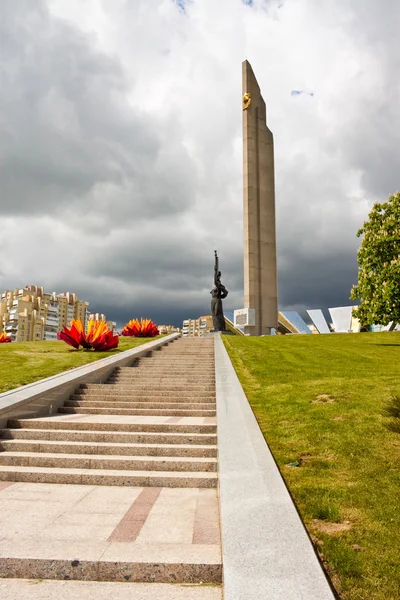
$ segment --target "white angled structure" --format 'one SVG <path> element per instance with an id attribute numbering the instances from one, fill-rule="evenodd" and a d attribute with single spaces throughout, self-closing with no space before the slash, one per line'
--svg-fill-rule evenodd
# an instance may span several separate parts
<path id="1" fill-rule="evenodd" d="M 311 310 L 307 310 L 308 314 L 315 326 L 317 330 L 320 334 L 325 334 L 330 333 L 330 329 L 321 309 L 315 309 Z"/>
<path id="2" fill-rule="evenodd" d="M 333 322 L 333 326 L 336 333 L 345 332 L 347 333 L 352 331 L 352 313 L 354 306 L 348 306 L 342 307 L 329 308 L 329 312 Z"/>

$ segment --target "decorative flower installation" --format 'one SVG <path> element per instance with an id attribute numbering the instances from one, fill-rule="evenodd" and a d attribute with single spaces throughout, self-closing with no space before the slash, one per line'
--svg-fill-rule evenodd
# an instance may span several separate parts
<path id="1" fill-rule="evenodd" d="M 106 322 L 89 320 L 86 334 L 82 321 L 73 319 L 70 324 L 70 328 L 64 327 L 57 335 L 58 339 L 63 341 L 77 349 L 81 346 L 85 349 L 92 349 L 96 351 L 103 351 L 110 350 L 117 347 L 119 339 L 118 335 L 114 335 L 113 331 L 109 329 Z"/>
<path id="2" fill-rule="evenodd" d="M 6 333 L 1 333 L 0 336 L 0 343 L 5 343 L 13 341 L 10 339 L 12 338 L 7 337 Z"/>
<path id="3" fill-rule="evenodd" d="M 130 320 L 125 326 L 120 334 L 124 336 L 139 337 L 154 337 L 159 335 L 159 331 L 156 324 L 155 324 L 149 319 L 141 319 L 142 320 L 134 319 Z"/>

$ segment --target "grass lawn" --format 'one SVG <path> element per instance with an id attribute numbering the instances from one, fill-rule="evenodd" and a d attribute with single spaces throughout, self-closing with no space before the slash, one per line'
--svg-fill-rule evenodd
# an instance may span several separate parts
<path id="1" fill-rule="evenodd" d="M 387 333 L 280 336 L 256 338 L 227 336 L 223 339 L 259 424 L 307 528 L 340 597 L 346 600 L 400 600 L 400 434 L 390 431 L 386 426 L 389 420 L 381 414 L 393 394 L 400 395 L 400 333 Z"/>
<path id="2" fill-rule="evenodd" d="M 72 348 L 62 341 L 29 342 L 0 344 L 0 393 L 75 368 L 138 346 L 159 338 L 133 338 L 120 336 L 118 348 L 108 352 L 78 351 Z"/>

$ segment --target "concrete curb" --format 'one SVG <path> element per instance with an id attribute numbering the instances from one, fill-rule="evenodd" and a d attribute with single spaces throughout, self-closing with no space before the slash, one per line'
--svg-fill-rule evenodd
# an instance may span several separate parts
<path id="1" fill-rule="evenodd" d="M 97 361 L 12 390 L 0 394 L 0 427 L 5 427 L 8 419 L 47 416 L 57 413 L 58 409 L 81 384 L 105 382 L 115 368 L 131 365 L 134 360 L 147 353 L 157 349 L 180 337 L 179 332 L 140 346 Z"/>
<path id="2" fill-rule="evenodd" d="M 317 600 L 334 600 L 335 597 L 327 580 L 304 527 L 251 409 L 226 351 L 220 335 L 215 337 L 215 355 L 220 501 L 222 547 L 224 578 L 224 600 Z"/>

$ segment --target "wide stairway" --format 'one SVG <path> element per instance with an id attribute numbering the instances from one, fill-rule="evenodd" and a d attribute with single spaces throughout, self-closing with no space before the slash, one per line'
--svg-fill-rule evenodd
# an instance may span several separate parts
<path id="1" fill-rule="evenodd" d="M 0 577 L 13 577 L 107 581 L 220 584 L 222 575 L 217 494 L 217 452 L 214 354 L 212 338 L 181 338 L 150 355 L 136 360 L 131 367 L 117 368 L 106 383 L 80 386 L 54 417 L 11 420 L 1 433 L 0 472 L 0 509 L 7 500 L 18 509 L 10 512 L 8 527 L 1 529 Z"/>

